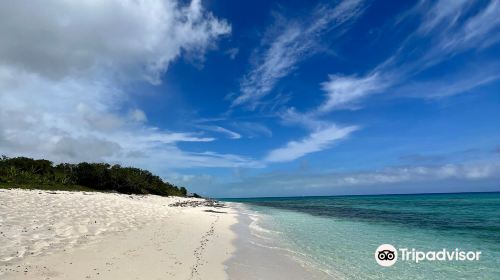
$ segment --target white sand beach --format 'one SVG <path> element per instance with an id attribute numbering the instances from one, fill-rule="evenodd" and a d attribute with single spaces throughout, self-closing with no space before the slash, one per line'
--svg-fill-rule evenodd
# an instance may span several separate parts
<path id="1" fill-rule="evenodd" d="M 6 279 L 227 279 L 224 264 L 231 256 L 235 249 L 232 243 L 236 237 L 231 228 L 237 221 L 237 212 L 232 208 L 193 207 L 174 207 L 170 204 L 197 199 L 188 198 L 128 195 L 111 193 L 25 190 L 0 190 L 0 278 Z"/>

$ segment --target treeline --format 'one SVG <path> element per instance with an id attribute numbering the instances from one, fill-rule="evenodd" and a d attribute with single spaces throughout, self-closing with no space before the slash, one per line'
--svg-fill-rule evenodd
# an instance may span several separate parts
<path id="1" fill-rule="evenodd" d="M 40 189 L 79 190 L 88 190 L 113 191 L 130 194 L 154 194 L 164 196 L 186 196 L 187 192 L 186 188 L 176 186 L 164 181 L 159 177 L 146 170 L 130 167 L 123 167 L 119 165 L 112 165 L 104 163 L 90 163 L 84 162 L 76 164 L 65 163 L 54 165 L 51 161 L 45 160 L 36 160 L 24 157 L 9 158 L 3 155 L 0 159 L 0 186 L 7 187 L 33 188 Z"/>

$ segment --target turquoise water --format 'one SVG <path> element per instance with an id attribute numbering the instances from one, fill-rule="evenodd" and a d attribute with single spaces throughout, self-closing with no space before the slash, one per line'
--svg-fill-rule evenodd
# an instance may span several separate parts
<path id="1" fill-rule="evenodd" d="M 241 202 L 248 211 L 255 214 L 252 226 L 254 234 L 267 242 L 262 242 L 265 246 L 276 246 L 307 267 L 314 267 L 328 273 L 332 278 L 341 279 L 500 279 L 500 193 L 469 193 L 465 194 L 384 195 L 374 196 L 312 197 L 231 199 L 226 201 Z M 377 247 L 385 243 L 391 244 L 398 248 L 414 248 L 420 251 L 436 251 L 444 249 L 452 251 L 456 248 L 466 251 L 482 251 L 479 261 L 423 261 L 418 263 L 398 260 L 392 267 L 382 267 L 376 263 L 374 255 Z M 267 240 L 273 239 L 272 245 Z"/>

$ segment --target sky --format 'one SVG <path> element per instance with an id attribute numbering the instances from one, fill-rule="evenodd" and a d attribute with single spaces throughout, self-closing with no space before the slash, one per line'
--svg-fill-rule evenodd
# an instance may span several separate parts
<path id="1" fill-rule="evenodd" d="M 48 159 L 57 162 L 105 162 L 148 169 L 166 180 L 203 195 L 218 197 L 288 196 L 483 191 L 500 191 L 500 1 L 437 0 L 433 1 L 373 1 L 351 0 L 338 1 L 124 0 L 44 1 L 9 0 L 0 2 L 0 154 Z"/>

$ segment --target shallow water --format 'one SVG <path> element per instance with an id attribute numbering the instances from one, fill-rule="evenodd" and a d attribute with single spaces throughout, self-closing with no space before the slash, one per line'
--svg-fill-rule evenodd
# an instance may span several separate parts
<path id="1" fill-rule="evenodd" d="M 324 280 L 331 279 L 330 275 L 320 270 L 313 267 L 308 267 L 290 257 L 286 248 L 278 245 L 275 239 L 271 238 L 267 238 L 259 233 L 262 231 L 269 232 L 266 230 L 259 228 L 255 221 L 260 217 L 241 205 L 232 205 L 239 211 L 239 222 L 233 226 L 232 230 L 236 232 L 238 237 L 235 242 L 237 250 L 233 255 L 226 263 L 227 271 L 230 279 L 260 280 L 264 279 L 283 280 Z"/>
<path id="2" fill-rule="evenodd" d="M 250 228 L 252 235 L 260 245 L 272 247 L 287 255 L 303 266 L 319 270 L 336 279 L 496 279 L 500 273 L 500 193 L 470 193 L 466 194 L 387 195 L 380 196 L 307 197 L 293 198 L 260 198 L 229 200 L 242 203 L 247 210 L 254 214 Z M 385 243 L 393 244 L 396 248 L 414 248 L 421 251 L 455 250 L 456 247 L 461 250 L 482 251 L 479 261 L 423 261 L 418 263 L 398 260 L 393 267 L 381 267 L 375 262 L 374 254 L 377 247 Z"/>

